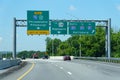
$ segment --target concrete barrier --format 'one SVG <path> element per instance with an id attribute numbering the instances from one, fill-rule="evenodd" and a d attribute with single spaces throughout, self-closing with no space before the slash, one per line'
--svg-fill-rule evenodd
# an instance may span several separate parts
<path id="1" fill-rule="evenodd" d="M 63 60 L 63 56 L 50 56 L 50 59 L 54 59 Z M 71 57 L 72 60 L 73 58 L 73 56 L 69 56 Z"/>
<path id="2" fill-rule="evenodd" d="M 1 80 L 8 75 L 14 72 L 15 71 L 19 70 L 20 69 L 26 65 L 27 65 L 27 62 L 26 61 L 22 61 L 19 65 L 11 67 L 11 68 L 3 70 L 0 70 L 0 80 Z"/>
<path id="3" fill-rule="evenodd" d="M 20 64 L 21 60 L 20 62 L 20 59 L 15 59 L 17 60 L 0 60 L 0 69 L 3 69 L 13 66 Z"/>
<path id="4" fill-rule="evenodd" d="M 112 58 L 108 59 L 107 57 L 74 57 L 74 59 L 78 59 L 91 60 L 98 61 L 109 62 L 116 63 L 120 63 L 120 58 Z"/>

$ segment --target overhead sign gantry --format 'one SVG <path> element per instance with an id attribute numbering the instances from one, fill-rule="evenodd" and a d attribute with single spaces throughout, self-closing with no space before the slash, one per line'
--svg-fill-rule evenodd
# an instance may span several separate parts
<path id="1" fill-rule="evenodd" d="M 110 31 L 111 27 L 111 19 L 105 20 L 59 20 L 53 21 L 55 20 L 49 20 L 49 12 L 47 11 L 28 11 L 27 18 L 29 19 L 25 20 L 19 20 L 15 18 L 14 19 L 14 31 L 13 48 L 13 58 L 16 58 L 16 27 L 27 27 L 25 26 L 29 27 L 27 29 L 27 34 L 30 35 L 38 35 L 45 34 L 43 35 L 51 33 L 52 34 L 67 34 L 67 33 L 71 35 L 88 34 L 95 34 L 96 31 L 95 30 L 96 24 L 99 23 L 99 24 L 104 23 L 104 25 L 98 27 L 105 27 L 106 31 L 105 40 L 106 38 L 105 43 L 106 43 L 105 46 L 106 49 L 105 49 L 108 59 L 110 59 L 111 49 Z"/>

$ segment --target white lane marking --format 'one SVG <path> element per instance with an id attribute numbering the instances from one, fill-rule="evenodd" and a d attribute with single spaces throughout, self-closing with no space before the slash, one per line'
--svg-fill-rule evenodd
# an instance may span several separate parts
<path id="1" fill-rule="evenodd" d="M 60 69 L 63 69 L 63 67 L 60 67 Z"/>
<path id="2" fill-rule="evenodd" d="M 72 73 L 70 72 L 66 72 L 70 75 L 72 75 Z"/>
<path id="3" fill-rule="evenodd" d="M 47 62 L 54 62 L 52 63 L 56 62 L 54 63 L 58 62 L 62 62 L 64 61 L 52 60 L 47 60 Z"/>

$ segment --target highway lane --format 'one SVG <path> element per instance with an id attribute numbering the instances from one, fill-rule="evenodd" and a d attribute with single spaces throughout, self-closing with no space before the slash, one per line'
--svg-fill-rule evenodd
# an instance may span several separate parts
<path id="1" fill-rule="evenodd" d="M 75 63 L 82 64 L 88 67 L 92 67 L 95 71 L 96 70 L 105 75 L 118 76 L 120 75 L 120 64 L 115 63 L 103 62 L 97 61 L 83 60 L 74 60 L 73 62 Z"/>
<path id="2" fill-rule="evenodd" d="M 62 61 L 57 61 L 43 60 L 36 60 L 35 62 L 35 66 L 33 70 L 26 76 L 21 80 L 71 80 L 71 77 L 66 73 L 57 67 L 52 64 L 53 62 L 57 63 L 55 62 L 60 62 Z"/>
<path id="3" fill-rule="evenodd" d="M 21 69 L 2 79 L 3 80 L 120 80 L 120 66 L 117 64 L 111 64 L 99 62 L 90 61 L 82 60 L 65 61 L 51 60 L 42 60 L 38 59 L 36 60 L 28 60 L 28 65 L 22 69 Z M 33 66 L 33 67 L 30 71 L 30 69 Z M 26 74 L 24 73 L 29 72 Z M 32 65 L 34 64 L 34 66 Z M 22 79 L 21 77 L 22 75 Z"/>
<path id="4" fill-rule="evenodd" d="M 85 65 L 85 66 L 94 68 L 95 69 L 100 70 L 98 71 L 108 75 L 112 75 L 116 76 L 117 74 L 117 77 L 120 73 L 120 64 L 114 63 L 104 62 L 98 61 L 84 60 L 73 60 L 72 62 Z"/>
<path id="5" fill-rule="evenodd" d="M 71 76 L 73 80 L 119 80 L 120 78 L 120 65 L 116 64 L 112 65 L 114 64 L 109 63 L 97 62 L 93 61 L 81 60 L 76 60 L 78 61 L 74 61 L 67 63 L 69 62 L 59 63 L 55 63 L 55 65 L 63 67 L 63 70 L 71 72 L 72 75 Z"/>

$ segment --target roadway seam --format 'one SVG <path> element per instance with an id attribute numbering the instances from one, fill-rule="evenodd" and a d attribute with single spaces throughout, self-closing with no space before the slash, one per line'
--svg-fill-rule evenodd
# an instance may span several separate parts
<path id="1" fill-rule="evenodd" d="M 17 80 L 22 80 L 31 70 L 32 72 L 33 67 L 34 69 L 35 63 L 32 63 L 32 65 L 24 74 L 20 76 Z"/>

